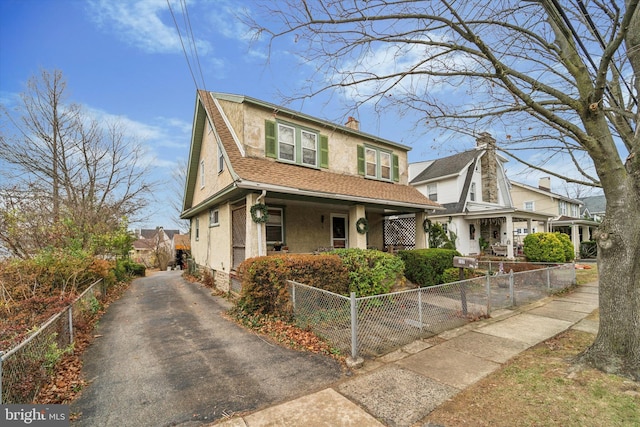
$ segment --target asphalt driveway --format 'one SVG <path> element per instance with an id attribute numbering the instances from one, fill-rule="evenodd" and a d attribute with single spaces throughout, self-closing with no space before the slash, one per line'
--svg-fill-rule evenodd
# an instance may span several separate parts
<path id="1" fill-rule="evenodd" d="M 197 425 L 214 421 L 235 413 L 254 410 L 323 388 L 341 378 L 343 373 L 340 364 L 327 357 L 285 349 L 239 327 L 220 315 L 230 306 L 226 300 L 211 295 L 211 291 L 199 285 L 183 281 L 180 271 L 168 271 L 135 280 L 122 298 L 111 305 L 101 320 L 96 333 L 100 335 L 84 355 L 83 373 L 90 382 L 78 400 L 71 405 L 71 412 L 81 414 L 74 426 L 146 426 Z"/>

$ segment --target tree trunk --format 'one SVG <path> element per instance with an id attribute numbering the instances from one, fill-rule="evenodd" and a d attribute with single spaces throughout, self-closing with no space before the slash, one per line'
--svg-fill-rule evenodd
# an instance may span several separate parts
<path id="1" fill-rule="evenodd" d="M 640 202 L 637 188 L 629 178 L 620 200 L 607 198 L 607 211 L 603 222 L 597 231 L 599 282 L 599 331 L 593 344 L 578 357 L 578 361 L 586 363 L 605 372 L 618 374 L 640 380 L 640 220 Z M 624 183 L 619 183 L 622 188 Z"/>

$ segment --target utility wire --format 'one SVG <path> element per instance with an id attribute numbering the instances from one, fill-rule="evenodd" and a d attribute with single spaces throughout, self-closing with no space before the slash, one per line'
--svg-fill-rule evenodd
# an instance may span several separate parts
<path id="1" fill-rule="evenodd" d="M 185 17 L 186 25 L 188 29 L 192 47 L 193 47 L 193 52 L 196 59 L 198 71 L 201 79 L 202 85 L 206 92 L 206 86 L 205 79 L 203 74 L 198 52 L 197 48 L 197 44 L 194 36 L 189 14 L 186 2 L 186 0 L 181 0 L 183 7 L 183 12 Z"/>
<path id="2" fill-rule="evenodd" d="M 169 0 L 167 0 L 167 4 L 176 27 L 184 55 L 191 75 L 195 86 L 197 91 L 199 89 L 191 64 L 189 60 L 189 57 L 185 48 L 181 33 L 179 27 Z"/>

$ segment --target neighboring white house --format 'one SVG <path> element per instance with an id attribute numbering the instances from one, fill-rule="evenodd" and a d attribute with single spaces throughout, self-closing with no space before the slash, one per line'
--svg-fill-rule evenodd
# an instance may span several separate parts
<path id="1" fill-rule="evenodd" d="M 529 224 L 529 230 L 534 226 L 546 231 L 547 222 L 553 215 L 523 210 L 513 204 L 510 192 L 510 185 L 505 173 L 504 164 L 507 160 L 496 154 L 496 141 L 488 133 L 481 133 L 477 139 L 475 149 L 443 158 L 411 164 L 409 168 L 409 182 L 423 194 L 443 206 L 445 210 L 433 214 L 428 218 L 443 225 L 447 231 L 455 233 L 457 250 L 465 255 L 479 254 L 482 250 L 481 242 L 486 243 L 485 252 L 512 258 L 522 250 L 515 236 L 514 223 L 524 222 Z"/>

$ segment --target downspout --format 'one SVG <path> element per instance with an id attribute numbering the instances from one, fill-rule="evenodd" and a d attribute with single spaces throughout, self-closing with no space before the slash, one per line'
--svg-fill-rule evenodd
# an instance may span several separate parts
<path id="1" fill-rule="evenodd" d="M 262 239 L 262 223 L 258 222 L 260 223 L 256 223 L 257 227 L 258 245 L 258 256 L 264 256 L 263 250 Z M 258 197 L 255 202 L 259 205 L 266 195 L 266 190 L 262 190 L 262 193 Z"/>

